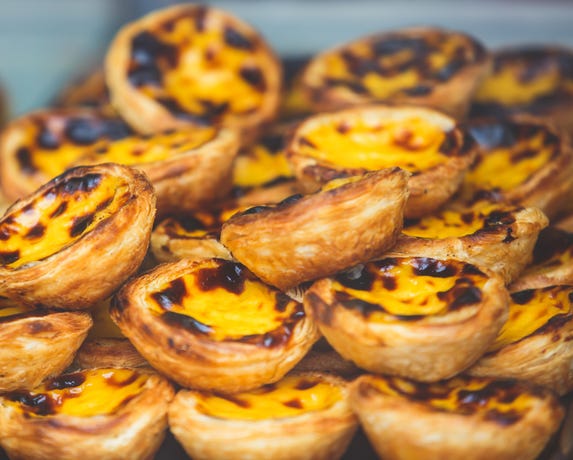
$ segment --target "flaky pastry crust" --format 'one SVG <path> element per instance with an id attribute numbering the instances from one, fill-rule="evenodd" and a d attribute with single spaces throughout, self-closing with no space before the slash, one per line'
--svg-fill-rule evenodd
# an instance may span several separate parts
<path id="1" fill-rule="evenodd" d="M 192 312 L 188 315 L 169 312 L 163 307 L 183 304 L 190 288 L 181 288 L 182 277 L 205 270 L 209 278 L 197 284 L 213 295 L 213 302 L 218 302 L 216 282 L 240 282 L 250 276 L 244 268 L 233 262 L 216 259 L 197 261 L 183 259 L 177 262 L 160 265 L 155 269 L 129 282 L 119 291 L 111 310 L 112 318 L 145 359 L 155 368 L 184 387 L 205 390 L 232 392 L 248 390 L 278 380 L 296 365 L 320 336 L 316 327 L 301 311 L 296 310 L 291 323 L 284 319 L 278 328 L 264 333 L 218 340 L 212 337 L 208 331 L 215 327 L 194 318 Z M 164 313 L 152 311 L 153 301 L 158 301 Z M 231 270 L 228 278 L 212 273 Z M 167 282 L 176 291 L 161 291 Z M 280 296 L 285 301 L 290 301 L 284 294 L 276 292 L 275 296 Z M 255 298 L 256 304 L 262 304 L 266 300 Z M 239 290 L 236 298 L 239 303 L 241 291 Z M 245 325 L 250 320 L 245 317 Z M 190 302 L 195 301 L 191 295 Z"/>
<path id="2" fill-rule="evenodd" d="M 531 261 L 534 246 L 542 229 L 548 225 L 548 218 L 537 208 L 495 207 L 484 212 L 469 208 L 465 211 L 451 211 L 451 215 L 458 215 L 469 224 L 479 220 L 483 223 L 477 231 L 461 236 L 431 237 L 427 238 L 402 233 L 393 248 L 385 254 L 389 257 L 420 256 L 441 259 L 458 259 L 475 265 L 486 271 L 491 271 L 501 276 L 507 285 L 517 278 Z M 448 213 L 447 209 L 437 213 L 435 217 L 445 219 Z M 411 231 L 415 233 L 415 227 Z"/>
<path id="3" fill-rule="evenodd" d="M 212 416 L 201 411 L 199 403 L 202 394 L 184 389 L 178 393 L 169 408 L 169 419 L 170 429 L 191 457 L 198 460 L 231 459 L 266 459 L 271 458 L 281 460 L 294 459 L 338 459 L 343 455 L 357 427 L 357 421 L 348 404 L 346 385 L 344 381 L 331 375 L 314 372 L 305 372 L 297 375 L 304 379 L 313 379 L 335 385 L 342 393 L 340 399 L 330 406 L 319 410 L 306 411 L 289 417 L 269 417 L 252 420 L 235 419 Z M 241 394 L 229 396 L 231 401 L 235 398 L 241 399 Z"/>
<path id="4" fill-rule="evenodd" d="M 138 375 L 150 374 L 141 391 L 129 399 L 124 401 L 118 409 L 111 413 L 91 416 L 71 415 L 57 413 L 44 416 L 31 416 L 25 411 L 7 401 L 11 394 L 0 397 L 0 444 L 11 458 L 37 460 L 51 458 L 66 460 L 82 458 L 87 460 L 107 458 L 112 459 L 153 459 L 163 440 L 167 426 L 167 415 L 168 405 L 174 394 L 173 388 L 165 379 L 154 373 L 139 368 Z M 86 370 L 76 374 L 70 374 L 73 378 Z"/>
<path id="5" fill-rule="evenodd" d="M 468 374 L 482 377 L 505 378 L 524 380 L 549 388 L 561 396 L 573 390 L 573 370 L 571 364 L 573 360 L 573 309 L 571 303 L 573 296 L 573 289 L 568 286 L 548 286 L 543 288 L 513 292 L 512 297 L 514 304 L 525 305 L 527 309 L 535 309 L 541 319 L 547 310 L 559 308 L 558 312 L 552 316 L 547 316 L 546 321 L 541 323 L 524 337 L 509 341 L 503 339 L 505 330 L 512 322 L 520 321 L 519 315 L 524 313 L 511 304 L 508 321 L 497 338 L 502 341 L 497 343 L 475 364 L 468 370 Z M 536 292 L 546 296 L 538 303 L 529 303 L 534 299 Z"/>
<path id="6" fill-rule="evenodd" d="M 105 60 L 105 72 L 113 106 L 139 132 L 150 133 L 183 126 L 214 123 L 238 129 L 244 141 L 252 140 L 262 126 L 274 118 L 278 109 L 281 90 L 282 70 L 280 62 L 258 32 L 246 23 L 224 11 L 199 5 L 175 5 L 150 13 L 122 27 L 110 45 Z"/>
<path id="7" fill-rule="evenodd" d="M 13 204 L 0 221 L 3 234 L 9 236 L 2 241 L 4 249 L 0 274 L 0 293 L 29 305 L 76 310 L 89 308 L 97 302 L 109 297 L 122 283 L 138 269 L 146 254 L 155 213 L 155 197 L 151 184 L 140 171 L 114 164 L 104 164 L 91 167 L 79 167 L 71 169 L 44 185 L 33 194 Z M 30 248 L 26 248 L 27 241 L 37 243 L 37 248 L 42 249 L 44 244 L 48 245 L 46 249 L 22 259 Z M 46 239 L 53 237 L 61 240 L 59 244 L 54 241 L 55 250 Z M 32 219 L 27 218 L 31 209 L 37 211 Z M 50 234 L 50 224 L 55 229 Z"/>
<path id="8" fill-rule="evenodd" d="M 5 345 L 0 348 L 0 393 L 21 389 L 30 389 L 36 387 L 45 379 L 59 374 L 70 365 L 76 352 L 86 337 L 93 321 L 87 312 L 59 312 L 40 310 L 36 311 L 31 310 L 12 317 L 0 318 L 0 341 Z"/>
<path id="9" fill-rule="evenodd" d="M 102 338 L 87 339 L 78 350 L 74 360 L 75 365 L 82 369 L 109 367 L 124 368 L 131 368 L 148 367 L 149 363 L 143 358 L 127 338 Z"/>
<path id="10" fill-rule="evenodd" d="M 445 112 L 457 118 L 463 118 L 469 108 L 472 96 L 483 79 L 490 73 L 491 59 L 485 48 L 474 38 L 459 32 L 429 27 L 411 27 L 360 38 L 316 55 L 305 68 L 301 77 L 301 84 L 308 102 L 315 111 L 329 111 L 340 108 L 368 103 L 393 103 L 432 107 Z"/>
<path id="11" fill-rule="evenodd" d="M 295 175 L 306 191 L 314 191 L 322 184 L 333 178 L 361 174 L 365 171 L 397 166 L 412 173 L 408 182 L 410 192 L 405 211 L 405 217 L 414 218 L 428 214 L 440 207 L 456 192 L 475 156 L 475 145 L 453 118 L 434 110 L 420 107 L 372 105 L 352 108 L 330 113 L 322 113 L 309 117 L 297 126 L 287 148 L 287 158 L 291 164 Z"/>
<path id="12" fill-rule="evenodd" d="M 407 173 L 400 169 L 394 168 L 369 173 L 338 185 L 336 181 L 331 182 L 334 188 L 329 188 L 328 184 L 316 193 L 283 201 L 274 207 L 255 207 L 243 213 L 236 214 L 223 224 L 220 241 L 229 249 L 233 256 L 264 281 L 283 290 L 288 290 L 303 282 L 318 278 L 375 257 L 393 245 L 402 227 L 403 210 L 408 196 Z"/>
<path id="13" fill-rule="evenodd" d="M 501 460 L 526 459 L 533 460 L 539 455 L 551 436 L 559 428 L 564 412 L 556 397 L 550 392 L 541 388 L 511 381 L 480 380 L 463 377 L 429 386 L 410 381 L 368 375 L 359 378 L 350 386 L 350 401 L 371 443 L 380 457 L 389 460 L 398 460 L 414 458 L 433 460 L 448 458 L 462 458 L 470 460 L 493 458 Z M 390 387 L 390 392 L 378 390 L 377 381 L 387 382 Z"/>
<path id="14" fill-rule="evenodd" d="M 456 375 L 477 361 L 493 341 L 507 318 L 508 295 L 502 279 L 495 275 L 487 275 L 468 264 L 452 260 L 440 260 L 423 258 L 392 258 L 382 259 L 315 282 L 304 294 L 305 311 L 317 324 L 321 332 L 333 348 L 345 358 L 351 360 L 359 367 L 371 372 L 403 376 L 426 382 L 438 381 Z M 424 309 L 434 304 L 433 295 L 445 303 L 441 309 L 424 313 Z M 450 284 L 441 287 L 439 294 L 433 285 L 449 278 Z M 407 308 L 401 313 L 393 313 L 387 305 L 399 304 L 398 308 Z M 405 277 L 409 276 L 420 279 L 413 285 Z M 358 297 L 372 292 L 367 301 Z M 416 274 L 407 275 L 409 267 Z M 392 292 L 391 297 L 381 297 Z"/>

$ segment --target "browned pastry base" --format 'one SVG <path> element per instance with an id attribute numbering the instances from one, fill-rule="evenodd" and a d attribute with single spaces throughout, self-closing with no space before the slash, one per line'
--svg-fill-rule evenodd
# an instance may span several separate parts
<path id="1" fill-rule="evenodd" d="M 48 377 L 58 375 L 71 363 L 77 350 L 87 335 L 92 323 L 91 317 L 86 312 L 44 312 L 35 314 L 32 312 L 27 314 L 0 322 L 0 341 L 3 345 L 0 349 L 0 393 L 21 389 L 29 389 L 35 387 Z"/>
<path id="2" fill-rule="evenodd" d="M 74 362 L 78 367 L 83 369 L 109 367 L 124 368 L 131 368 L 146 367 L 150 365 L 137 351 L 127 338 L 93 338 L 85 341 L 79 349 L 75 357 Z"/>

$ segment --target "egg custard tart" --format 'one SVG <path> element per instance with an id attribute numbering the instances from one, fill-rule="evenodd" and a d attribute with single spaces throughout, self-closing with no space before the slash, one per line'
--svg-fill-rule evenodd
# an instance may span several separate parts
<path id="1" fill-rule="evenodd" d="M 554 226 L 550 226 L 541 231 L 535 245 L 533 252 L 533 257 L 531 262 L 520 275 L 508 288 L 512 292 L 528 289 L 532 289 L 561 284 L 568 285 L 573 285 L 573 233 L 566 231 Z"/>
<path id="2" fill-rule="evenodd" d="M 147 251 L 155 212 L 155 196 L 151 185 L 144 174 L 128 167 L 112 164 L 73 168 L 44 185 L 31 195 L 14 203 L 0 220 L 0 293 L 30 305 L 74 310 L 87 308 L 111 295 L 139 267 Z"/>
<path id="3" fill-rule="evenodd" d="M 113 368 L 100 368 L 65 374 L 48 380 L 32 390 L 10 392 L 0 397 L 0 444 L 10 458 L 35 460 L 52 459 L 70 460 L 85 459 L 126 459 L 140 460 L 153 458 L 163 439 L 167 428 L 167 411 L 174 392 L 168 381 L 151 371 Z"/>
<path id="4" fill-rule="evenodd" d="M 77 367 L 82 369 L 91 368 L 109 367 L 120 368 L 131 368 L 148 366 L 147 362 L 137 351 L 131 343 L 112 320 L 109 313 L 110 299 L 106 299 L 97 303 L 90 311 L 93 321 L 93 326 L 90 330 L 86 339 L 82 344 L 75 356 L 74 363 Z"/>
<path id="5" fill-rule="evenodd" d="M 458 260 L 440 260 L 422 257 L 383 258 L 342 272 L 334 276 L 316 281 L 304 294 L 304 310 L 315 321 L 323 335 L 336 351 L 362 368 L 371 372 L 398 375 L 422 381 L 435 381 L 456 375 L 477 361 L 494 340 L 507 317 L 508 294 L 501 279 L 494 275 L 487 275 L 474 266 Z"/>
<path id="6" fill-rule="evenodd" d="M 476 88 L 490 71 L 491 59 L 483 46 L 475 39 L 459 32 L 429 27 L 416 27 L 396 30 L 364 37 L 321 53 L 313 58 L 302 73 L 301 81 L 309 104 L 317 111 L 327 111 L 358 104 L 387 102 L 430 107 L 438 109 L 458 118 L 464 117 Z"/>
<path id="7" fill-rule="evenodd" d="M 227 248 L 219 240 L 221 227 L 224 221 L 243 208 L 230 207 L 224 209 L 208 211 L 199 211 L 180 214 L 163 219 L 154 229 L 151 236 L 151 249 L 156 259 L 160 262 L 171 262 L 186 258 L 192 260 L 196 260 L 212 258 L 233 259 Z"/>
<path id="8" fill-rule="evenodd" d="M 0 394 L 7 391 L 32 388 L 38 385 L 47 377 L 58 375 L 72 362 L 75 353 L 87 335 L 93 321 L 87 312 L 58 312 L 51 310 L 30 308 L 6 298 L 0 297 L 0 341 L 3 345 L 0 349 Z"/>
<path id="9" fill-rule="evenodd" d="M 323 183 L 333 178 L 359 174 L 369 171 L 395 167 L 399 167 L 411 173 L 408 183 L 410 193 L 405 212 L 406 217 L 418 217 L 430 213 L 445 203 L 458 188 L 474 157 L 475 150 L 471 141 L 452 118 L 431 109 L 412 107 L 367 106 L 311 116 L 297 126 L 287 149 L 287 157 L 297 178 L 308 192 L 314 190 Z"/>
<path id="10" fill-rule="evenodd" d="M 283 290 L 291 289 L 304 282 L 328 275 L 378 256 L 394 244 L 402 227 L 404 206 L 408 195 L 407 182 L 407 173 L 397 167 L 368 173 L 362 176 L 331 180 L 317 192 L 306 196 L 295 195 L 274 206 L 256 206 L 233 216 L 222 225 L 221 242 L 229 249 L 233 256 L 264 281 Z"/>
<path id="11" fill-rule="evenodd" d="M 532 252 L 539 234 L 549 224 L 546 217 L 538 208 L 524 208 L 492 203 L 487 205 L 482 205 L 460 210 L 446 208 L 419 219 L 406 219 L 402 232 L 395 245 L 386 255 L 391 256 L 422 256 L 440 259 L 458 259 L 494 272 L 502 277 L 507 284 L 517 278 L 532 259 Z"/>
<path id="12" fill-rule="evenodd" d="M 501 378 L 512 378 L 530 381 L 550 388 L 560 395 L 565 394 L 573 389 L 573 286 L 558 285 L 535 289 L 528 289 L 512 293 L 509 308 L 509 317 L 496 339 L 485 354 L 468 372 L 473 375 L 478 376 Z"/>
<path id="13" fill-rule="evenodd" d="M 252 139 L 259 129 L 274 118 L 278 109 L 281 90 L 282 71 L 281 64 L 262 36 L 249 25 L 225 11 L 200 5 L 189 4 L 170 7 L 153 12 L 123 27 L 110 45 L 105 62 L 106 81 L 110 90 L 112 103 L 121 115 L 139 132 L 148 133 L 189 125 L 219 124 L 241 130 L 244 140 Z"/>
<path id="14" fill-rule="evenodd" d="M 338 459 L 344 454 L 357 427 L 357 419 L 350 409 L 346 384 L 343 380 L 327 374 L 315 373 L 297 373 L 288 375 L 274 384 L 269 384 L 250 391 L 231 394 L 198 392 L 183 390 L 178 393 L 169 408 L 169 426 L 177 440 L 182 444 L 189 456 L 196 460 L 251 459 L 275 459 L 280 460 L 301 459 L 327 460 Z"/>
<path id="15" fill-rule="evenodd" d="M 567 137 L 544 121 L 530 117 L 522 116 L 504 119 L 485 119 L 473 121 L 467 125 L 467 130 L 477 143 L 478 153 L 463 182 L 457 201 L 472 203 L 483 199 L 540 208 L 551 219 L 569 204 L 573 183 L 573 152 Z"/>
<path id="16" fill-rule="evenodd" d="M 353 409 L 357 414 L 368 438 L 379 456 L 387 460 L 406 460 L 417 459 L 432 460 L 453 459 L 481 460 L 489 458 L 499 460 L 535 460 L 560 425 L 564 411 L 558 400 L 550 391 L 524 383 L 508 380 L 498 380 L 460 376 L 451 380 L 428 384 L 395 377 L 364 375 L 350 385 L 350 401 Z"/>
<path id="17" fill-rule="evenodd" d="M 508 115 L 518 113 L 529 113 L 552 121 L 567 132 L 573 133 L 573 112 L 570 107 L 573 102 L 573 75 L 570 70 L 573 65 L 573 50 L 562 47 L 535 45 L 523 45 L 500 49 L 492 53 L 493 63 L 493 71 L 480 85 L 474 97 L 470 115 L 475 117 Z"/>
<path id="18" fill-rule="evenodd" d="M 84 108 L 60 108 L 35 111 L 22 116 L 10 122 L 2 132 L 0 139 L 0 178 L 3 191 L 9 201 L 14 201 L 30 194 L 45 183 L 63 172 L 90 148 L 96 151 L 110 142 L 133 134 L 131 128 L 120 119 L 106 117 L 100 111 Z"/>
<path id="19" fill-rule="evenodd" d="M 306 317 L 302 305 L 281 292 L 263 283 L 240 263 L 219 259 L 207 259 L 194 262 L 184 259 L 178 262 L 163 265 L 127 283 L 119 292 L 111 309 L 112 318 L 139 351 L 153 367 L 184 387 L 206 390 L 231 392 L 247 390 L 279 380 L 303 357 L 319 336 L 316 326 Z"/>

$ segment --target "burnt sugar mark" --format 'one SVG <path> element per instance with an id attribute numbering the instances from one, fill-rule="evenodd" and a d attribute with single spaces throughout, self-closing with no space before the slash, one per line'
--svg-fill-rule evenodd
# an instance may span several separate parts
<path id="1" fill-rule="evenodd" d="M 68 202 L 66 201 L 61 201 L 53 212 L 49 215 L 50 219 L 53 219 L 61 215 L 67 210 L 68 206 Z"/>
<path id="2" fill-rule="evenodd" d="M 72 239 L 84 233 L 87 229 L 93 222 L 95 217 L 95 213 L 89 213 L 73 218 L 71 226 L 69 230 L 69 234 Z"/>
<path id="3" fill-rule="evenodd" d="M 218 259 L 215 267 L 207 267 L 198 269 L 196 273 L 196 283 L 198 288 L 205 292 L 211 291 L 219 288 L 223 289 L 232 294 L 239 295 L 244 292 L 246 280 L 253 280 L 254 276 L 241 264 L 234 262 Z"/>
<path id="4" fill-rule="evenodd" d="M 152 33 L 148 31 L 142 31 L 133 38 L 131 44 L 131 58 L 127 77 L 131 84 L 137 88 L 145 86 L 162 86 L 163 82 L 163 73 L 164 69 L 173 68 L 177 66 L 179 58 L 179 52 L 176 46 L 164 42 L 160 40 Z"/>
<path id="5" fill-rule="evenodd" d="M 175 306 L 179 306 L 183 305 L 184 298 L 187 296 L 188 292 L 183 278 L 178 278 L 171 281 L 166 289 L 151 294 L 151 298 L 155 301 L 160 308 L 167 311 L 172 310 Z"/>
<path id="6" fill-rule="evenodd" d="M 27 147 L 22 146 L 17 149 L 16 154 L 16 158 L 20 171 L 26 175 L 32 175 L 38 172 L 38 168 L 33 163 L 31 150 Z"/>
<path id="7" fill-rule="evenodd" d="M 19 249 L 14 251 L 0 251 L 0 264 L 4 265 L 8 265 L 12 264 L 16 262 L 20 259 L 20 253 Z"/>
<path id="8" fill-rule="evenodd" d="M 196 216 L 192 214 L 188 213 L 188 214 L 177 216 L 176 220 L 181 226 L 185 231 L 190 233 L 195 231 L 206 230 L 209 228 L 201 219 Z"/>
<path id="9" fill-rule="evenodd" d="M 573 234 L 555 227 L 550 226 L 543 229 L 540 233 L 533 251 L 533 264 L 540 264 L 546 262 L 555 257 L 566 253 L 567 252 L 571 253 L 573 249 Z"/>
<path id="10" fill-rule="evenodd" d="M 286 146 L 286 142 L 285 135 L 277 134 L 267 134 L 262 137 L 259 142 L 269 153 L 273 154 L 277 154 L 281 152 Z"/>
<path id="11" fill-rule="evenodd" d="M 511 293 L 510 295 L 513 302 L 519 305 L 524 305 L 530 302 L 535 296 L 535 290 L 533 289 L 528 289 L 523 291 L 515 292 Z"/>
<path id="12" fill-rule="evenodd" d="M 140 375 L 136 372 L 131 372 L 126 375 L 125 378 L 121 379 L 118 374 L 118 373 L 114 372 L 109 375 L 104 375 L 107 384 L 114 387 L 119 388 L 127 386 L 137 381 Z"/>
<path id="13" fill-rule="evenodd" d="M 294 409 L 299 409 L 299 410 L 304 408 L 304 406 L 302 402 L 299 398 L 294 398 L 290 400 L 282 402 L 282 404 L 286 407 L 288 407 Z"/>
<path id="14" fill-rule="evenodd" d="M 29 229 L 24 238 L 29 240 L 38 239 L 43 237 L 46 231 L 46 227 L 42 224 L 38 223 Z"/>
<path id="15" fill-rule="evenodd" d="M 48 150 L 55 150 L 59 148 L 61 141 L 58 135 L 52 131 L 45 125 L 41 124 L 39 131 L 36 137 L 36 143 L 41 149 Z"/>
<path id="16" fill-rule="evenodd" d="M 218 110 L 220 111 L 212 110 L 210 111 L 206 109 L 201 113 L 191 113 L 181 106 L 179 102 L 172 98 L 168 97 L 160 97 L 155 100 L 159 103 L 175 117 L 184 121 L 201 126 L 210 126 L 218 121 L 225 110 Z M 218 107 L 227 108 L 224 105 Z"/>
<path id="17" fill-rule="evenodd" d="M 56 390 L 60 390 L 77 387 L 81 385 L 85 382 L 86 378 L 84 373 L 79 372 L 77 373 L 68 374 L 56 377 L 48 381 L 45 386 L 48 391 Z"/>
<path id="18" fill-rule="evenodd" d="M 247 335 L 237 339 L 236 341 L 266 348 L 273 348 L 283 346 L 287 344 L 292 336 L 295 328 L 298 323 L 306 317 L 302 304 L 298 304 L 294 309 L 291 315 L 287 318 L 283 320 L 281 325 L 273 330 L 260 334 Z"/>
<path id="19" fill-rule="evenodd" d="M 372 303 L 353 297 L 345 292 L 338 291 L 334 293 L 334 300 L 340 304 L 344 308 L 358 312 L 362 317 L 368 318 L 375 313 L 388 313 L 383 307 L 382 305 Z"/>
<path id="20" fill-rule="evenodd" d="M 420 276 L 424 276 L 440 278 L 446 278 L 456 276 L 459 271 L 459 267 L 452 262 L 423 257 L 415 257 L 417 258 L 412 258 L 410 263 L 415 275 Z"/>
<path id="21" fill-rule="evenodd" d="M 266 81 L 263 73 L 259 67 L 253 66 L 243 66 L 239 71 L 239 75 L 244 81 L 255 89 L 260 92 L 264 92 L 267 87 Z"/>
<path id="22" fill-rule="evenodd" d="M 21 404 L 25 410 L 39 416 L 47 416 L 57 413 L 58 404 L 50 395 L 42 393 L 37 394 L 25 391 L 17 391 L 9 393 L 4 396 L 7 400 Z"/>
<path id="23" fill-rule="evenodd" d="M 311 389 L 318 385 L 319 383 L 318 381 L 312 380 L 306 378 L 302 378 L 296 383 L 295 388 L 296 389 L 302 391 Z"/>
<path id="24" fill-rule="evenodd" d="M 254 42 L 248 37 L 244 34 L 240 32 L 235 28 L 227 24 L 224 29 L 223 35 L 225 43 L 229 46 L 233 48 L 248 51 L 252 51 L 255 46 Z"/>
<path id="25" fill-rule="evenodd" d="M 343 286 L 351 289 L 365 291 L 370 291 L 373 287 L 376 276 L 370 271 L 368 266 L 362 265 L 357 266 L 339 273 L 334 276 L 334 280 Z"/>
<path id="26" fill-rule="evenodd" d="M 174 327 L 178 327 L 199 335 L 207 335 L 212 334 L 214 330 L 212 326 L 206 324 L 190 316 L 170 311 L 165 311 L 161 316 L 162 320 L 167 324 Z"/>
<path id="27" fill-rule="evenodd" d="M 241 399 L 239 395 L 235 395 L 224 393 L 217 392 L 213 392 L 212 395 L 218 398 L 223 399 L 239 407 L 244 409 L 248 409 L 252 407 L 250 401 L 243 399 Z"/>
<path id="28" fill-rule="evenodd" d="M 100 185 L 103 179 L 102 174 L 90 173 L 79 176 L 68 177 L 64 176 L 60 176 L 54 180 L 56 192 L 59 196 L 73 195 L 77 193 L 91 193 Z"/>
<path id="29" fill-rule="evenodd" d="M 482 291 L 474 283 L 470 278 L 458 278 L 456 281 L 454 286 L 446 291 L 441 291 L 436 294 L 438 298 L 446 303 L 450 311 L 458 310 L 467 306 L 475 305 L 482 301 L 483 295 Z"/>

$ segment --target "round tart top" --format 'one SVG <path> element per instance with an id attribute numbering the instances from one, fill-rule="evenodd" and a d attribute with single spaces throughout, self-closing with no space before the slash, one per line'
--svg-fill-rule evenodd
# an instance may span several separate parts
<path id="1" fill-rule="evenodd" d="M 320 100 L 323 91 L 338 90 L 341 94 L 341 98 L 351 101 L 384 101 L 426 97 L 432 93 L 435 86 L 446 83 L 469 66 L 486 61 L 487 54 L 483 46 L 469 36 L 456 32 L 431 28 L 410 28 L 363 38 L 318 55 L 308 66 L 302 76 L 303 83 L 309 86 L 311 91 L 311 99 Z"/>
<path id="2" fill-rule="evenodd" d="M 212 341 L 238 341 L 268 347 L 279 345 L 288 341 L 296 324 L 305 317 L 302 305 L 276 289 L 265 284 L 259 280 L 241 264 L 220 259 L 207 259 L 194 264 L 191 269 L 171 279 L 162 279 L 148 286 L 143 294 L 146 306 L 164 322 L 171 326 L 181 328 Z"/>
<path id="3" fill-rule="evenodd" d="M 251 391 L 232 394 L 212 393 L 196 393 L 196 409 L 203 414 L 217 418 L 243 420 L 256 420 L 294 417 L 308 412 L 328 409 L 343 398 L 343 394 L 339 385 L 335 385 L 332 381 L 318 375 L 310 374 L 298 375 L 294 374 L 285 377 L 276 383 L 266 385 Z"/>
<path id="4" fill-rule="evenodd" d="M 463 147 L 463 137 L 457 128 L 453 119 L 428 109 L 397 107 L 388 108 L 371 106 L 371 108 L 352 109 L 331 114 L 321 115 L 309 120 L 297 129 L 295 136 L 289 147 L 289 155 L 296 155 L 313 158 L 318 163 L 333 169 L 359 171 L 378 170 L 397 166 L 415 175 L 445 163 L 452 157 L 466 155 L 467 151 Z"/>
<path id="5" fill-rule="evenodd" d="M 536 334 L 544 334 L 560 328 L 564 324 L 573 319 L 573 288 L 569 286 L 550 286 L 545 288 L 529 289 L 512 293 L 509 305 L 509 317 L 494 342 L 488 351 L 496 351 L 504 347 Z"/>
<path id="6" fill-rule="evenodd" d="M 149 374 L 141 373 L 131 369 L 100 368 L 62 375 L 48 380 L 38 387 L 30 391 L 16 391 L 8 393 L 3 396 L 4 402 L 15 407 L 29 417 L 47 417 L 59 415 L 64 415 L 78 417 L 90 417 L 114 414 L 140 393 L 144 390 Z"/>
<path id="7" fill-rule="evenodd" d="M 334 298 L 342 307 L 355 312 L 371 322 L 415 321 L 430 318 L 435 321 L 450 313 L 454 313 L 459 320 L 472 316 L 482 301 L 482 289 L 489 278 L 474 266 L 457 260 L 441 260 L 419 257 L 411 258 L 388 258 L 368 263 L 340 273 L 331 278 L 332 282 L 330 288 L 333 292 Z"/>
<path id="8" fill-rule="evenodd" d="M 118 212 L 132 197 L 132 191 L 126 177 L 107 173 L 106 169 L 77 168 L 64 175 L 60 176 L 43 188 L 23 206 L 10 208 L 0 222 L 0 265 L 10 269 L 17 269 L 42 260 L 68 247 L 88 233 L 96 229 L 98 225 Z"/>
<path id="9" fill-rule="evenodd" d="M 550 392 L 518 382 L 459 376 L 450 380 L 427 384 L 401 378 L 369 375 L 361 378 L 357 383 L 357 391 L 363 396 L 378 394 L 386 396 L 406 399 L 414 403 L 421 404 L 433 411 L 449 413 L 467 416 L 478 416 L 483 420 L 503 426 L 513 425 L 526 416 L 529 411 L 535 408 L 539 401 L 550 398 Z"/>
<path id="10" fill-rule="evenodd" d="M 461 210 L 445 209 L 418 219 L 407 219 L 402 230 L 404 234 L 412 237 L 436 239 L 457 238 L 477 234 L 495 233 L 504 228 L 508 228 L 508 233 L 506 239 L 508 243 L 514 240 L 511 231 L 508 227 L 516 221 L 515 215 L 521 208 L 513 208 L 497 204 L 482 204 L 482 206 Z"/>
<path id="11" fill-rule="evenodd" d="M 179 5 L 152 13 L 124 27 L 111 44 L 106 60 L 106 77 L 114 105 L 139 131 L 150 132 L 167 128 L 180 123 L 198 125 L 217 123 L 249 126 L 272 118 L 277 110 L 282 71 L 278 60 L 259 34 L 247 24 L 225 12 L 199 5 Z M 137 105 L 144 108 L 142 112 L 129 106 L 130 98 L 139 98 Z"/>
<path id="12" fill-rule="evenodd" d="M 551 104 L 560 103 L 573 97 L 573 76 L 570 70 L 573 63 L 573 54 L 571 50 L 547 47 L 533 47 L 529 46 L 504 49 L 493 53 L 493 72 L 482 83 L 474 97 L 475 106 L 475 112 L 479 114 L 480 106 L 495 105 L 507 108 L 527 108 L 538 111 L 542 110 Z"/>

